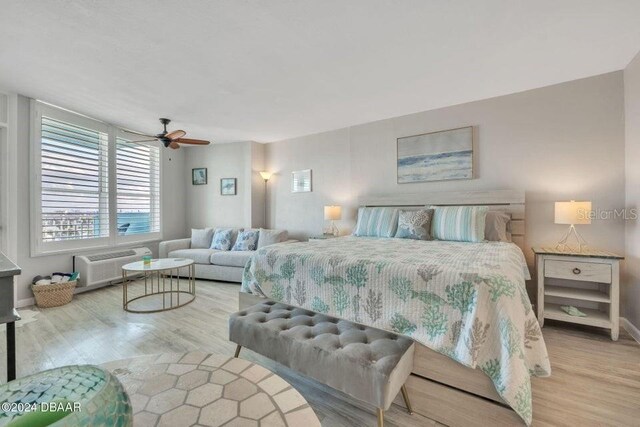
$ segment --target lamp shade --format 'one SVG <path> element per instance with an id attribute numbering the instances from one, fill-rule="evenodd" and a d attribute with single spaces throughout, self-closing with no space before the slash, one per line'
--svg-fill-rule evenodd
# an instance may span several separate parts
<path id="1" fill-rule="evenodd" d="M 324 206 L 324 219 L 327 220 L 340 220 L 341 218 L 341 206 Z"/>
<path id="2" fill-rule="evenodd" d="M 262 178 L 266 181 L 268 181 L 272 175 L 272 173 L 267 171 L 263 171 L 259 172 Z"/>
<path id="3" fill-rule="evenodd" d="M 571 201 L 567 202 L 555 202 L 555 224 L 563 224 L 576 225 L 591 224 L 591 219 L 590 214 L 592 206 L 590 201 Z"/>

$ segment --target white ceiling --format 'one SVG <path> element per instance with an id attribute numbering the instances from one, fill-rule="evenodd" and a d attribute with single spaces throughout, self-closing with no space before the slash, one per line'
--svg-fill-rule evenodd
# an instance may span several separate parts
<path id="1" fill-rule="evenodd" d="M 158 116 L 173 118 L 172 129 L 183 128 L 193 137 L 208 138 L 221 142 L 240 140 L 272 141 L 515 92 L 622 69 L 640 48 L 640 0 L 349 0 L 228 0 L 224 1 L 158 0 L 1 0 L 0 5 L 0 86 L 136 130 L 158 132 Z"/>

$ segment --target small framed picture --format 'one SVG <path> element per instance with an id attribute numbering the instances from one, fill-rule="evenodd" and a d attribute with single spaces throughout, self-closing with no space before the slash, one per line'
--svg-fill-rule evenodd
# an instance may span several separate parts
<path id="1" fill-rule="evenodd" d="M 291 191 L 295 193 L 300 192 L 312 192 L 312 176 L 311 169 L 306 169 L 308 170 L 292 171 Z"/>
<path id="2" fill-rule="evenodd" d="M 206 185 L 207 183 L 207 168 L 193 168 L 192 171 L 192 185 Z"/>
<path id="3" fill-rule="evenodd" d="M 221 195 L 236 195 L 237 191 L 236 187 L 237 179 L 235 178 L 222 178 L 220 181 L 220 191 Z"/>

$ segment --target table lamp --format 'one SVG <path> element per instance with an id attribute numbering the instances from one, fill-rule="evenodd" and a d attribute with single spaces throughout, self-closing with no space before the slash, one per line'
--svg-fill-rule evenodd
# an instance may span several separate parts
<path id="1" fill-rule="evenodd" d="M 586 225 L 591 224 L 590 212 L 591 212 L 591 201 L 572 201 L 566 202 L 555 202 L 555 224 L 559 224 L 570 225 L 569 229 L 558 243 L 555 249 L 565 252 L 570 252 L 574 251 L 581 252 L 586 248 L 587 244 L 584 238 L 576 230 L 575 225 Z M 569 242 L 573 238 L 576 240 L 577 248 L 570 247 Z"/>
<path id="2" fill-rule="evenodd" d="M 339 235 L 339 231 L 336 225 L 335 226 L 335 221 L 341 219 L 341 206 L 324 206 L 324 220 L 331 220 L 330 234 L 337 236 Z"/>

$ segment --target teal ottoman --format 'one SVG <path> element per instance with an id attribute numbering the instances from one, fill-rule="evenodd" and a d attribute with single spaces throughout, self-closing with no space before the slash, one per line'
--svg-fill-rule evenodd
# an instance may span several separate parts
<path id="1" fill-rule="evenodd" d="M 132 408 L 129 398 L 122 385 L 116 377 L 102 368 L 90 365 L 73 365 L 53 369 L 12 381 L 0 387 L 0 426 L 24 427 L 57 426 L 89 426 L 94 427 L 133 426 Z"/>

